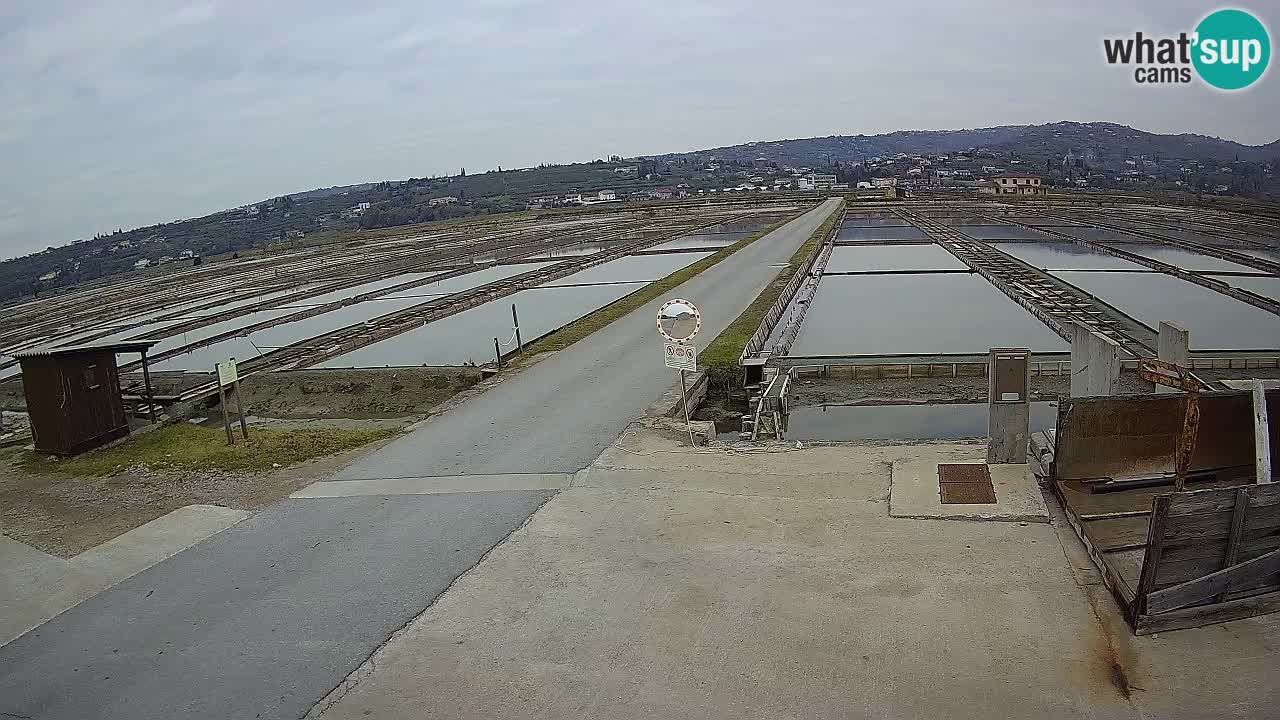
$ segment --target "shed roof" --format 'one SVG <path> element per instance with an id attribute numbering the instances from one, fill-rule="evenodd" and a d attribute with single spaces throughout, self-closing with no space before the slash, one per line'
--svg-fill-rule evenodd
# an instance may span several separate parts
<path id="1" fill-rule="evenodd" d="M 42 346 L 14 353 L 14 357 L 19 359 L 28 358 L 62 356 L 106 351 L 115 352 L 141 352 L 149 349 L 160 341 L 156 340 L 131 340 L 110 343 L 57 346 Z"/>

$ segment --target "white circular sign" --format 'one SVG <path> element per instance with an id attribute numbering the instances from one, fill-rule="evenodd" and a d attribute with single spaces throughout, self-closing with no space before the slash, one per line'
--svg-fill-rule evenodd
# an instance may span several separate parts
<path id="1" fill-rule="evenodd" d="M 686 300 L 680 299 L 670 299 L 662 305 L 657 314 L 657 326 L 659 334 L 670 342 L 682 343 L 691 340 L 700 331 L 701 323 L 700 312 L 694 304 Z"/>

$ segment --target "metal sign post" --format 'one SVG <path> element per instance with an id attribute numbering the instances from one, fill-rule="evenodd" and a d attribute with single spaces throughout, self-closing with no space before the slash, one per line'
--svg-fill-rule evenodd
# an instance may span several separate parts
<path id="1" fill-rule="evenodd" d="M 1179 365 L 1153 358 L 1140 358 L 1138 372 L 1140 378 L 1157 385 L 1181 390 L 1185 393 L 1183 401 L 1184 412 L 1183 425 L 1176 441 L 1174 469 L 1175 477 L 1175 490 L 1179 492 L 1184 491 L 1198 437 L 1198 429 L 1200 417 L 1199 402 L 1202 385 L 1188 369 Z"/>
<path id="2" fill-rule="evenodd" d="M 686 372 L 696 372 L 696 348 L 690 342 L 699 332 L 701 325 L 700 311 L 692 302 L 679 299 L 672 299 L 663 304 L 657 313 L 657 326 L 659 334 L 667 341 L 664 345 L 664 360 L 666 367 L 676 369 L 679 373 L 681 392 L 681 406 L 691 445 L 696 445 L 691 427 L 689 401 L 686 377 Z"/>
<path id="3" fill-rule="evenodd" d="M 512 313 L 515 339 L 517 344 L 517 351 L 522 354 L 523 352 L 523 344 L 517 312 L 517 307 L 515 303 L 512 303 Z"/>

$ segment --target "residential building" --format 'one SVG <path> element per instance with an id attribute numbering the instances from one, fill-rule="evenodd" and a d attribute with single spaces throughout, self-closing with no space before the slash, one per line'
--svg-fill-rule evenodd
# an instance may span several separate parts
<path id="1" fill-rule="evenodd" d="M 1047 188 L 1043 187 L 1041 178 L 1033 175 L 1007 174 L 994 178 L 997 194 L 1034 195 L 1047 193 Z"/>
<path id="2" fill-rule="evenodd" d="M 598 191 L 596 200 L 600 202 L 608 202 L 617 200 L 617 195 L 615 191 L 611 189 L 606 189 Z"/>
<path id="3" fill-rule="evenodd" d="M 458 197 L 448 196 L 443 196 L 445 197 L 431 198 L 428 202 L 429 207 L 436 207 L 451 204 L 455 204 L 459 202 Z"/>
<path id="4" fill-rule="evenodd" d="M 144 258 L 140 259 L 134 263 L 134 269 L 140 270 L 149 267 L 151 264 L 151 260 Z"/>
<path id="5" fill-rule="evenodd" d="M 896 187 L 897 183 L 897 177 L 881 177 L 879 178 L 872 178 L 871 185 L 874 188 Z"/>
<path id="6" fill-rule="evenodd" d="M 810 182 L 814 190 L 829 190 L 837 183 L 836 175 L 832 174 L 824 174 L 810 173 L 809 178 Z"/>

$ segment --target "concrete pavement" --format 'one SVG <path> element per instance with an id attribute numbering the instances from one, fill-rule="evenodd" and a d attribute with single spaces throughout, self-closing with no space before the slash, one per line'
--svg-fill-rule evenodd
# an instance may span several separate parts
<path id="1" fill-rule="evenodd" d="M 1109 597 L 1065 523 L 893 518 L 888 511 L 890 467 L 921 454 L 947 458 L 982 457 L 982 444 L 893 445 L 736 452 L 682 448 L 678 439 L 641 428 L 609 451 L 373 657 L 360 674 L 311 712 L 323 720 L 447 718 L 896 718 L 1019 719 L 1261 718 L 1276 715 L 1280 614 L 1140 638 L 1132 638 Z"/>
<path id="2" fill-rule="evenodd" d="M 649 303 L 581 341 L 445 413 L 430 419 L 417 429 L 352 464 L 332 478 L 336 480 L 378 479 L 451 475 L 520 473 L 571 473 L 586 467 L 640 412 L 673 384 L 673 373 L 661 364 L 661 341 L 655 332 L 654 317 L 664 298 Z M 832 199 L 743 249 L 670 293 L 698 304 L 704 321 L 698 343 L 714 338 L 748 306 L 820 224 L 837 208 L 840 200 Z"/>
<path id="3" fill-rule="evenodd" d="M 0 717 L 73 719 L 272 718 L 300 717 L 372 652 L 535 511 L 555 491 L 512 491 L 419 496 L 286 500 L 88 600 L 0 649 Z"/>
<path id="4" fill-rule="evenodd" d="M 5 578 L 0 587 L 0 646 L 99 592 L 245 519 L 250 513 L 220 506 L 192 505 L 175 510 L 69 559 L 51 555 L 0 534 L 0 573 Z"/>

